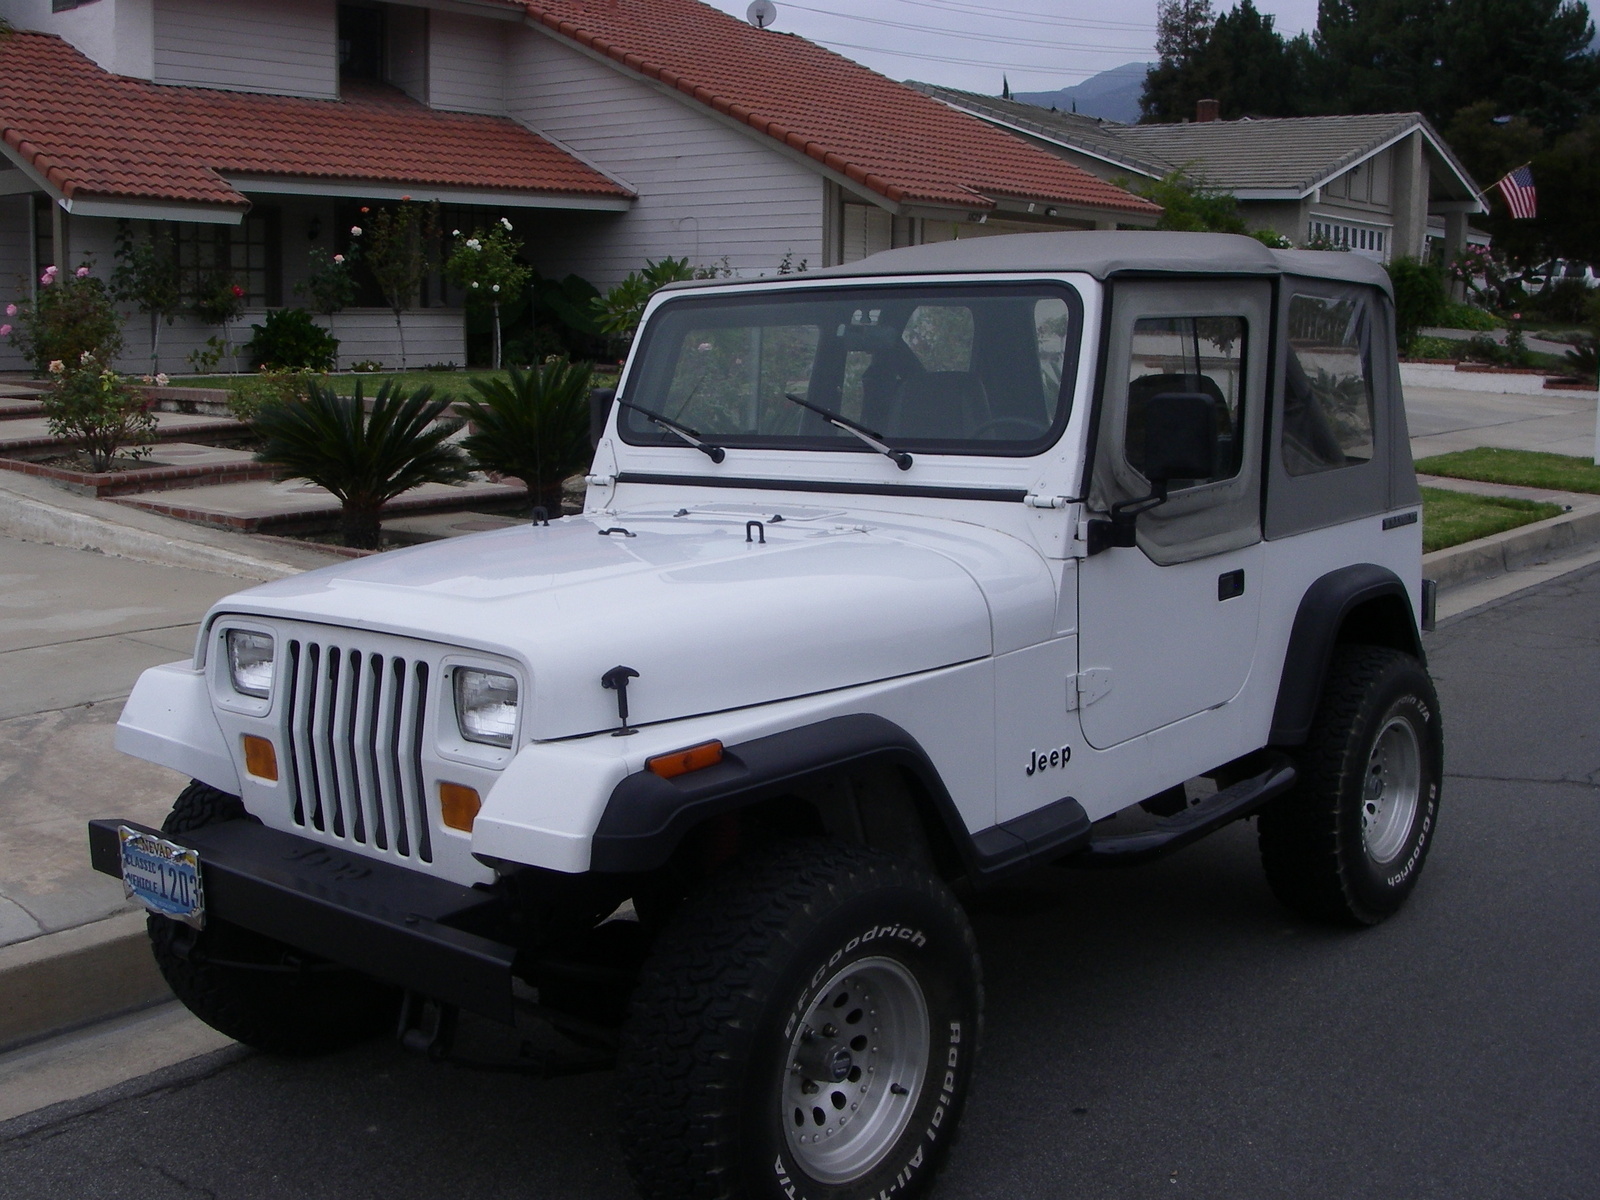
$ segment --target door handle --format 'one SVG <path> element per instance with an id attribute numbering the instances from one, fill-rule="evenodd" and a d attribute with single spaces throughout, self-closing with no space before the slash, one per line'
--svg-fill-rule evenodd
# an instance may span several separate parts
<path id="1" fill-rule="evenodd" d="M 1242 595 L 1245 589 L 1245 574 L 1243 568 L 1218 575 L 1218 601 L 1224 601 Z"/>

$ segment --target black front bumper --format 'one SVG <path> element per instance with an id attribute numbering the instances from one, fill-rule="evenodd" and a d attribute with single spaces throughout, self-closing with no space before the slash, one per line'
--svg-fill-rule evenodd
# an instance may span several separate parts
<path id="1" fill-rule="evenodd" d="M 89 822 L 91 861 L 96 870 L 121 878 L 118 830 L 123 825 L 195 849 L 200 860 L 207 918 L 230 922 L 423 995 L 509 1024 L 513 1021 L 512 969 L 515 949 L 462 928 L 495 900 L 490 894 L 243 820 L 228 821 L 171 837 L 137 823 L 103 819 Z"/>

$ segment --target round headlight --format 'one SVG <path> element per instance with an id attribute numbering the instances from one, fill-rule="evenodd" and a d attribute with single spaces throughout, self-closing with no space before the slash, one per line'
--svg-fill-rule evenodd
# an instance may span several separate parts
<path id="1" fill-rule="evenodd" d="M 458 727 L 463 738 L 472 742 L 503 747 L 511 746 L 517 723 L 518 685 L 516 679 L 504 673 L 459 667 L 453 673 L 455 704 Z"/>
<path id="2" fill-rule="evenodd" d="M 274 667 L 274 639 L 268 634 L 234 629 L 227 631 L 226 636 L 230 677 L 234 689 L 242 695 L 263 698 L 270 697 Z"/>

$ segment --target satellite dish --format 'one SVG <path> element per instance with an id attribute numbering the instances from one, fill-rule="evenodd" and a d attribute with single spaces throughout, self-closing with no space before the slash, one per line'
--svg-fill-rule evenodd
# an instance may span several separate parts
<path id="1" fill-rule="evenodd" d="M 753 0 L 747 10 L 747 21 L 758 29 L 763 29 L 773 24 L 776 20 L 777 10 L 771 0 Z"/>

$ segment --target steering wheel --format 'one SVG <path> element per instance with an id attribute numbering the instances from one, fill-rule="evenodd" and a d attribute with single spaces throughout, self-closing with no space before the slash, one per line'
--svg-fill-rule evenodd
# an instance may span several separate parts
<path id="1" fill-rule="evenodd" d="M 991 431 L 1012 426 L 1020 431 L 1017 441 L 1035 437 L 1044 432 L 1046 427 L 1039 422 L 1014 416 L 997 416 L 983 422 L 968 435 L 973 438 L 983 438 Z"/>

